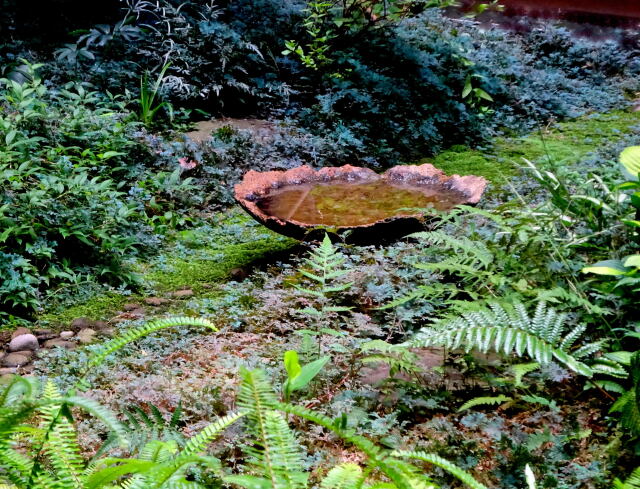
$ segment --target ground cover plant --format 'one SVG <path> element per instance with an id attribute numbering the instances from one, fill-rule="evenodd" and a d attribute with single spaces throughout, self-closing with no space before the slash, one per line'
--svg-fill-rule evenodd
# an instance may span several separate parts
<path id="1" fill-rule="evenodd" d="M 483 23 L 477 12 L 500 11 L 500 2 L 479 2 L 466 14 L 451 9 L 453 2 L 247 0 L 214 2 L 129 0 L 106 2 L 95 13 L 66 0 L 55 10 L 29 16 L 20 2 L 6 1 L 0 25 L 0 417 L 0 486 L 10 488 L 233 488 L 260 489 L 595 488 L 636 488 L 640 469 L 639 226 L 640 114 L 634 110 L 640 91 L 637 34 L 605 27 L 606 39 L 579 37 L 567 24 L 523 18 L 517 31 Z M 478 207 L 459 206 L 440 215 L 422 231 L 384 245 L 352 245 L 328 233 L 320 242 L 300 242 L 268 231 L 233 203 L 233 186 L 247 172 L 354 164 L 380 171 L 398 163 L 431 163 L 448 174 L 481 175 L 490 183 Z"/>

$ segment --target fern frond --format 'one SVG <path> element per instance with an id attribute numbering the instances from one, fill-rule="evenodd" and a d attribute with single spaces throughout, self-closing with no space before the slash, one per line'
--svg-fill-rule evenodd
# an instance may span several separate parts
<path id="1" fill-rule="evenodd" d="M 415 233 L 409 236 L 427 241 L 432 246 L 452 251 L 459 257 L 459 263 L 468 264 L 475 263 L 484 268 L 490 265 L 494 259 L 494 255 L 483 242 L 472 240 L 463 236 L 453 236 L 440 231 L 429 231 L 425 232 Z"/>
<path id="2" fill-rule="evenodd" d="M 167 441 L 153 440 L 145 445 L 140 452 L 140 459 L 159 463 L 163 463 L 173 458 L 178 450 L 177 443 L 173 440 Z"/>
<path id="3" fill-rule="evenodd" d="M 540 364 L 536 362 L 531 363 L 511 365 L 510 369 L 514 376 L 514 386 L 518 387 L 522 386 L 522 380 L 524 376 L 536 370 L 540 367 Z"/>
<path id="4" fill-rule="evenodd" d="M 411 481 L 407 474 L 412 471 L 409 466 L 397 463 L 400 461 L 389 458 L 389 452 L 382 449 L 366 438 L 358 435 L 353 430 L 343 428 L 336 424 L 333 419 L 308 409 L 301 406 L 295 406 L 290 404 L 280 403 L 278 408 L 286 413 L 292 414 L 312 422 L 331 431 L 345 441 L 352 444 L 366 455 L 371 466 L 380 470 L 394 483 L 397 489 L 412 489 Z"/>
<path id="5" fill-rule="evenodd" d="M 203 429 L 196 435 L 190 438 L 184 446 L 176 460 L 177 462 L 183 456 L 188 456 L 202 452 L 210 442 L 227 428 L 247 414 L 245 411 L 237 411 L 239 412 L 232 413 L 220 418 Z"/>
<path id="6" fill-rule="evenodd" d="M 67 405 L 83 409 L 87 413 L 103 422 L 120 443 L 122 447 L 127 445 L 127 431 L 125 427 L 111 411 L 94 400 L 78 396 L 73 396 L 71 397 L 66 397 L 60 401 Z"/>
<path id="7" fill-rule="evenodd" d="M 407 451 L 397 450 L 392 452 L 392 456 L 406 458 L 415 459 L 430 463 L 448 472 L 459 480 L 473 489 L 489 489 L 478 481 L 470 474 L 454 464 L 439 456 L 434 454 L 430 454 L 422 451 Z"/>
<path id="8" fill-rule="evenodd" d="M 485 405 L 491 405 L 502 404 L 509 401 L 513 400 L 513 398 L 502 395 L 492 397 L 477 397 L 470 400 L 464 403 L 458 410 L 459 412 L 475 407 Z"/>
<path id="9" fill-rule="evenodd" d="M 55 477 L 65 488 L 83 489 L 83 476 L 84 462 L 80 454 L 80 447 L 78 444 L 75 429 L 66 418 L 60 417 L 48 434 L 48 437 L 43 450 L 51 464 L 54 471 Z"/>
<path id="10" fill-rule="evenodd" d="M 540 364 L 545 365 L 555 359 L 577 373 L 589 377 L 593 375 L 592 369 L 566 350 L 581 335 L 574 332 L 583 329 L 578 327 L 559 344 L 559 339 L 564 329 L 565 316 L 538 305 L 533 319 L 529 316 L 523 304 L 515 303 L 512 310 L 507 310 L 501 304 L 493 303 L 490 307 L 466 313 L 452 320 L 438 322 L 432 327 L 423 328 L 408 344 L 414 347 L 444 346 L 450 349 L 463 348 L 467 351 L 477 349 L 485 353 L 491 349 L 508 355 L 514 353 L 518 356 L 526 354 Z"/>
<path id="11" fill-rule="evenodd" d="M 257 440 L 260 446 L 259 450 L 253 449 L 247 451 L 252 457 L 251 464 L 261 476 L 271 481 L 273 489 L 301 489 L 306 486 L 307 476 L 303 469 L 302 462 L 304 454 L 298 441 L 282 415 L 275 411 L 267 411 L 264 415 L 264 430 L 261 439 Z"/>
<path id="12" fill-rule="evenodd" d="M 177 317 L 154 320 L 143 325 L 132 329 L 121 334 L 115 338 L 103 344 L 96 350 L 92 354 L 87 361 L 87 370 L 94 368 L 102 363 L 108 356 L 135 341 L 155 332 L 165 329 L 180 326 L 188 326 L 208 328 L 214 331 L 218 331 L 215 325 L 206 319 L 202 318 L 186 317 Z"/>
<path id="13" fill-rule="evenodd" d="M 613 489 L 640 489 L 640 468 L 636 468 L 629 476 L 624 482 L 619 479 L 615 479 L 613 485 Z"/>
<path id="14" fill-rule="evenodd" d="M 264 425 L 264 413 L 275 409 L 278 403 L 276 395 L 271 385 L 266 378 L 266 374 L 261 370 L 249 370 L 241 367 L 240 373 L 243 380 L 240 387 L 237 401 L 238 405 L 246 414 L 249 419 L 252 426 Z"/>
<path id="15" fill-rule="evenodd" d="M 320 489 L 358 489 L 361 487 L 364 477 L 362 469 L 358 465 L 351 463 L 343 463 L 331 469 L 320 483 Z"/>

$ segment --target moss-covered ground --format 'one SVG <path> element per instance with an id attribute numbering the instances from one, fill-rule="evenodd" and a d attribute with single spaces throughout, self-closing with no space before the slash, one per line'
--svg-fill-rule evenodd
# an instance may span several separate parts
<path id="1" fill-rule="evenodd" d="M 456 146 L 433 157 L 421 161 L 421 163 L 431 163 L 449 174 L 457 173 L 463 175 L 473 174 L 483 176 L 495 184 L 503 183 L 510 177 L 516 174 L 519 167 L 523 165 L 525 158 L 535 163 L 542 163 L 546 161 L 553 161 L 555 165 L 564 164 L 569 165 L 576 162 L 588 154 L 598 150 L 604 143 L 621 137 L 632 132 L 632 127 L 640 123 L 640 114 L 631 112 L 618 111 L 605 114 L 596 114 L 542 128 L 522 137 L 497 137 L 489 147 L 478 149 L 471 149 L 464 146 Z"/>

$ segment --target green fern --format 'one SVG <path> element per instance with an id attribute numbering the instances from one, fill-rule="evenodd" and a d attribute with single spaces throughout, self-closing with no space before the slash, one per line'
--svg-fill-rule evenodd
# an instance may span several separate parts
<path id="1" fill-rule="evenodd" d="M 246 451 L 249 456 L 253 474 L 228 477 L 227 481 L 251 489 L 257 485 L 270 487 L 274 489 L 300 489 L 306 485 L 306 475 L 302 468 L 303 453 L 300 445 L 281 414 L 276 412 L 278 401 L 272 386 L 267 380 L 264 371 L 241 369 L 241 375 L 243 379 L 238 397 L 238 405 L 246 412 L 249 423 L 248 430 L 254 435 L 257 448 L 247 447 Z"/>
<path id="2" fill-rule="evenodd" d="M 173 317 L 155 320 L 120 334 L 111 340 L 103 344 L 96 350 L 92 354 L 87 361 L 87 365 L 86 369 L 87 373 L 97 366 L 103 363 L 107 357 L 131 343 L 158 331 L 179 326 L 190 326 L 207 328 L 217 332 L 217 328 L 208 319 L 182 316 L 184 317 Z"/>
<path id="3" fill-rule="evenodd" d="M 321 332 L 322 324 L 326 322 L 328 318 L 338 313 L 351 311 L 351 307 L 333 305 L 333 296 L 337 293 L 347 291 L 353 284 L 340 282 L 350 272 L 342 268 L 345 258 L 332 243 L 329 237 L 326 233 L 320 245 L 310 251 L 308 258 L 303 259 L 308 268 L 299 268 L 298 272 L 316 284 L 314 288 L 294 286 L 301 292 L 312 297 L 317 303 L 317 307 L 309 307 L 299 311 L 315 319 L 315 333 L 318 337 L 318 349 L 321 350 Z"/>
<path id="4" fill-rule="evenodd" d="M 334 467 L 329 471 L 320 484 L 320 489 L 359 489 L 362 484 L 364 477 L 363 471 L 358 465 L 351 463 L 345 463 Z"/>
<path id="5" fill-rule="evenodd" d="M 508 310 L 500 304 L 494 303 L 487 308 L 467 313 L 456 319 L 438 322 L 435 326 L 423 329 L 409 342 L 409 346 L 418 347 L 444 346 L 450 349 L 462 348 L 466 350 L 477 349 L 485 353 L 490 350 L 506 354 L 527 355 L 543 366 L 554 359 L 579 374 L 590 377 L 594 374 L 593 370 L 580 360 L 590 356 L 601 348 L 603 342 L 591 343 L 572 350 L 575 342 L 584 334 L 586 326 L 578 326 L 567 333 L 565 324 L 566 316 L 548 308 L 543 301 L 537 305 L 534 315 L 530 316 L 522 303 L 515 303 L 512 309 Z"/>
<path id="6" fill-rule="evenodd" d="M 111 433 L 110 439 L 118 441 L 123 446 L 127 444 L 127 429 L 114 414 L 93 400 L 75 395 L 73 390 L 62 394 L 50 380 L 42 386 L 37 380 L 15 376 L 0 392 L 0 465 L 3 469 L 0 475 L 0 483 L 32 489 L 78 489 L 88 487 L 101 488 L 108 478 L 100 471 L 107 470 L 117 474 L 112 481 L 127 473 L 142 470 L 142 465 L 138 464 L 133 471 L 135 463 L 131 462 L 124 473 L 122 468 L 101 464 L 86 464 L 82 457 L 75 430 L 73 409 L 79 409 L 102 421 Z M 171 318 L 153 322 L 125 333 L 98 348 L 89 359 L 87 372 L 101 363 L 111 354 L 133 341 L 164 328 L 180 325 L 188 325 L 214 327 L 209 321 L 190 318 Z M 15 446 L 21 446 L 21 451 L 16 450 Z"/>
<path id="7" fill-rule="evenodd" d="M 616 478 L 613 483 L 612 489 L 640 489 L 640 468 L 636 468 L 629 476 L 624 482 Z"/>
<path id="8" fill-rule="evenodd" d="M 631 381 L 631 385 L 630 389 L 623 393 L 614 404 L 609 411 L 615 413 L 620 413 L 620 424 L 634 436 L 640 435 L 640 352 L 636 352 L 631 358 L 629 370 L 630 369 L 629 377 Z"/>
<path id="9" fill-rule="evenodd" d="M 395 457 L 415 459 L 430 463 L 448 472 L 459 480 L 473 489 L 487 489 L 487 487 L 480 483 L 468 473 L 454 464 L 439 456 L 434 454 L 430 454 L 422 451 L 411 451 L 397 450 L 391 453 Z"/>
<path id="10" fill-rule="evenodd" d="M 486 405 L 491 405 L 503 404 L 513 400 L 513 398 L 502 395 L 492 397 L 477 397 L 470 400 L 464 403 L 458 410 L 458 412 L 464 411 L 474 407 Z"/>

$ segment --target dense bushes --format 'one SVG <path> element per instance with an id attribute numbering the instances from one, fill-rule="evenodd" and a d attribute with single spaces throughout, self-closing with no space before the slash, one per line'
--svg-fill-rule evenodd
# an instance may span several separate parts
<path id="1" fill-rule="evenodd" d="M 135 192 L 133 182 L 150 180 L 157 182 L 157 176 L 141 174 L 145 163 L 152 155 L 137 139 L 138 124 L 126 121 L 117 111 L 117 104 L 99 99 L 96 94 L 78 85 L 49 91 L 38 77 L 34 66 L 28 72 L 30 80 L 22 84 L 5 79 L 0 80 L 0 176 L 3 186 L 0 196 L 0 268 L 3 280 L 0 284 L 0 309 L 24 311 L 39 306 L 43 285 L 53 290 L 61 283 L 71 283 L 83 280 L 90 274 L 114 283 L 131 282 L 132 277 L 122 269 L 123 260 L 143 244 L 153 239 L 152 230 L 144 223 L 153 210 L 144 207 L 158 192 L 158 182 L 150 190 Z"/>
<path id="2" fill-rule="evenodd" d="M 518 34 L 495 29 L 484 31 L 471 22 L 448 19 L 436 11 L 428 10 L 420 15 L 403 20 L 393 27 L 372 31 L 355 39 L 350 47 L 334 52 L 335 62 L 331 69 L 340 71 L 344 76 L 326 81 L 327 85 L 312 108 L 303 111 L 305 124 L 317 132 L 342 142 L 355 154 L 394 160 L 432 153 L 457 143 L 478 141 L 504 130 L 522 130 L 555 119 L 578 116 L 589 111 L 601 111 L 626 105 L 624 89 L 635 90 L 638 86 L 634 75 L 638 68 L 631 53 L 623 50 L 613 42 L 596 42 L 573 37 L 566 29 L 541 24 L 528 33 Z M 486 91 L 494 101 L 464 97 L 466 84 Z"/>
<path id="3" fill-rule="evenodd" d="M 447 18 L 437 9 L 426 9 L 422 13 L 376 26 L 342 31 L 328 41 L 329 61 L 315 70 L 303 67 L 295 57 L 281 55 L 287 39 L 295 38 L 303 41 L 307 35 L 301 27 L 305 4 L 299 1 L 279 2 L 232 2 L 216 7 L 163 0 L 159 9 L 145 2 L 132 2 L 119 23 L 98 26 L 57 52 L 58 62 L 50 67 L 56 80 L 80 77 L 114 93 L 137 93 L 140 78 L 145 71 L 157 71 L 167 62 L 172 62 L 163 85 L 163 93 L 179 107 L 216 113 L 288 116 L 316 135 L 344 148 L 343 155 L 371 164 L 383 164 L 435 152 L 455 144 L 477 142 L 503 130 L 522 130 L 557 118 L 572 117 L 594 110 L 604 110 L 625 105 L 624 89 L 632 92 L 639 87 L 635 75 L 640 67 L 633 59 L 633 50 L 625 50 L 614 41 L 593 41 L 574 37 L 568 30 L 543 23 L 533 24 L 525 33 L 511 33 L 494 28 L 485 30 L 469 20 Z M 488 97 L 478 97 L 475 90 L 482 90 Z M 203 117 L 192 111 L 190 117 Z"/>

